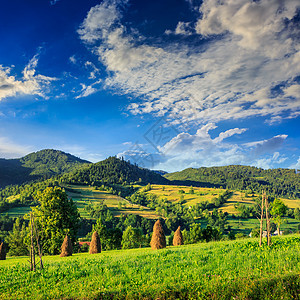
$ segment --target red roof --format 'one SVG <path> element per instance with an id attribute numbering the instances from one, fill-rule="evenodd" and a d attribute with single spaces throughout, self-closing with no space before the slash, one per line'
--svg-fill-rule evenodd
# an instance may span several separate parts
<path id="1" fill-rule="evenodd" d="M 79 246 L 83 246 L 81 245 L 86 244 L 89 246 L 91 242 L 79 242 Z"/>

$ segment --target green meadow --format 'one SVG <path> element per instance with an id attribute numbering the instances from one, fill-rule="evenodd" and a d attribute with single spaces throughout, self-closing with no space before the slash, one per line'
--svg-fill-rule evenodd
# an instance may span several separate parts
<path id="1" fill-rule="evenodd" d="M 0 263 L 0 299 L 7 299 L 299 299 L 300 293 L 300 237 L 296 235 L 273 238 L 272 248 L 267 248 L 265 244 L 259 249 L 258 239 L 204 243 L 174 247 L 154 251 L 148 248 L 108 251 L 93 255 L 85 254 L 75 254 L 70 257 L 48 256 L 44 258 L 45 269 L 34 272 L 29 271 L 28 257 L 15 258 L 10 257 Z"/>

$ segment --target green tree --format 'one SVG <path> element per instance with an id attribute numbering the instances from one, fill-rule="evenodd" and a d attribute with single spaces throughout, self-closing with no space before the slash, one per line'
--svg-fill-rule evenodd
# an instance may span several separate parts
<path id="1" fill-rule="evenodd" d="M 190 194 L 194 194 L 194 190 L 193 186 L 191 186 L 189 192 Z"/>
<path id="2" fill-rule="evenodd" d="M 287 206 L 283 203 L 283 201 L 279 199 L 275 199 L 272 205 L 271 214 L 275 223 L 277 226 L 278 235 L 280 235 L 280 226 L 283 222 L 284 221 L 283 217 L 285 214 L 287 210 Z"/>
<path id="3" fill-rule="evenodd" d="M 294 213 L 294 215 L 295 219 L 300 220 L 300 212 L 299 208 L 295 208 Z"/>
<path id="4" fill-rule="evenodd" d="M 122 248 L 124 249 L 139 248 L 142 242 L 142 234 L 140 230 L 131 226 L 128 226 L 124 232 L 123 231 L 122 244 Z"/>
<path id="5" fill-rule="evenodd" d="M 13 229 L 6 238 L 6 242 L 10 245 L 9 246 L 10 249 L 8 254 L 11 256 L 21 256 L 28 255 L 29 251 L 29 233 L 26 229 L 25 224 L 24 222 L 21 226 L 21 222 L 19 218 L 17 218 L 13 226 Z"/>
<path id="6" fill-rule="evenodd" d="M 36 222 L 40 232 L 42 246 L 44 252 L 52 255 L 59 254 L 62 243 L 66 234 L 68 234 L 73 244 L 75 243 L 78 229 L 79 227 L 80 216 L 76 205 L 72 199 L 68 199 L 68 197 L 64 190 L 59 187 L 49 187 L 38 194 L 39 206 L 33 210 Z"/>

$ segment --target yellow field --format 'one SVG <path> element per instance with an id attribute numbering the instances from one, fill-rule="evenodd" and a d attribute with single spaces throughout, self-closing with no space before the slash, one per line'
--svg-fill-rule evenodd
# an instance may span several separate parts
<path id="1" fill-rule="evenodd" d="M 286 205 L 290 208 L 294 209 L 295 208 L 300 208 L 300 199 L 281 199 L 285 204 Z"/>
<path id="2" fill-rule="evenodd" d="M 238 212 L 235 208 L 234 206 L 238 203 L 244 204 L 247 205 L 254 204 L 254 201 L 252 197 L 245 197 L 245 194 L 241 192 L 237 191 L 234 191 L 232 195 L 220 208 L 223 212 L 226 212 L 230 214 L 237 214 Z"/>
<path id="3" fill-rule="evenodd" d="M 162 199 L 166 199 L 172 202 L 178 202 L 183 194 L 184 206 L 192 206 L 204 201 L 210 202 L 212 199 L 225 191 L 224 189 L 211 188 L 207 188 L 193 187 L 194 191 L 194 195 L 190 193 L 190 187 L 184 186 L 162 185 L 155 185 L 151 185 L 151 190 L 147 192 L 158 196 Z M 245 197 L 245 193 L 238 191 L 234 191 L 232 195 L 219 209 L 230 214 L 237 214 L 238 212 L 234 206 L 238 203 L 249 205 L 254 204 L 254 197 L 258 196 L 256 193 L 253 197 L 249 196 Z M 300 199 L 293 200 L 289 199 L 282 199 L 286 205 L 290 208 L 300 208 Z M 185 193 L 179 193 L 179 190 L 183 190 Z"/>
<path id="4" fill-rule="evenodd" d="M 154 194 L 158 196 L 162 199 L 165 199 L 172 202 L 178 202 L 183 195 L 184 205 L 187 206 L 192 206 L 196 204 L 201 202 L 206 201 L 210 202 L 213 198 L 218 196 L 225 191 L 224 189 L 206 188 L 193 187 L 194 191 L 194 195 L 190 193 L 190 187 L 184 186 L 162 185 L 151 185 L 151 190 L 146 193 Z M 181 190 L 185 192 L 181 194 L 179 191 Z"/>

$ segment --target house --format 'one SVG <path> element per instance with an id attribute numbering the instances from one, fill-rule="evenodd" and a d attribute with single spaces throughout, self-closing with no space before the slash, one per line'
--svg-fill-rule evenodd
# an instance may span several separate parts
<path id="1" fill-rule="evenodd" d="M 91 242 L 81 242 L 81 241 L 77 244 L 79 244 L 79 248 L 80 248 L 85 244 L 87 244 L 89 247 Z"/>

